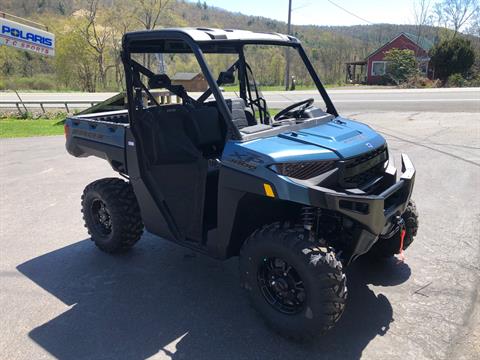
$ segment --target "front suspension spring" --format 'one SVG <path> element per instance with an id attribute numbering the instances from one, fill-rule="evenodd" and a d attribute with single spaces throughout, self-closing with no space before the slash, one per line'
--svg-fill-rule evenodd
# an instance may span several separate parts
<path id="1" fill-rule="evenodd" d="M 316 212 L 314 207 L 308 206 L 303 206 L 301 212 L 301 220 L 305 229 L 309 231 L 312 230 L 313 224 L 314 226 Z"/>

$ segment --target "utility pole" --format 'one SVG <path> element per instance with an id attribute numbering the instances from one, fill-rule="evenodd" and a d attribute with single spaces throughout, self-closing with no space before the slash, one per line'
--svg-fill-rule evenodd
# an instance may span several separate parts
<path id="1" fill-rule="evenodd" d="M 290 49 L 287 47 L 285 50 L 286 63 L 285 76 L 285 90 L 287 91 L 289 90 L 290 76 Z M 289 0 L 288 16 L 287 31 L 287 35 L 291 35 L 291 16 L 292 4 L 292 0 Z"/>

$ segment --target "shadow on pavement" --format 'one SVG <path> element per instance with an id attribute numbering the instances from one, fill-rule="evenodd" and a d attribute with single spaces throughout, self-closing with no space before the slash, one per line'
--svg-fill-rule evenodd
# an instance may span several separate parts
<path id="1" fill-rule="evenodd" d="M 335 329 L 313 344 L 299 344 L 286 340 L 267 329 L 249 306 L 238 284 L 237 259 L 221 262 L 199 255 L 195 255 L 184 249 L 146 235 L 133 251 L 126 255 L 110 256 L 97 250 L 90 240 L 84 240 L 33 259 L 18 266 L 19 271 L 38 285 L 71 307 L 57 317 L 30 331 L 29 337 L 58 359 L 144 359 L 160 352 L 177 359 L 269 359 L 328 358 L 357 359 L 371 340 L 386 333 L 392 320 L 392 307 L 387 298 L 380 294 L 376 296 L 366 285 L 372 283 L 385 286 L 393 285 L 406 281 L 411 274 L 407 264 L 397 265 L 392 261 L 373 266 L 362 260 L 351 266 L 348 272 L 349 301 L 345 312 Z"/>

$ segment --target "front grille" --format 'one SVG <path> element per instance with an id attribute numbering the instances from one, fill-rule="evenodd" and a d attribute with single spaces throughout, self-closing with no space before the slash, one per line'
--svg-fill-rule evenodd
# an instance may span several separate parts
<path id="1" fill-rule="evenodd" d="M 386 146 L 383 146 L 379 148 L 362 155 L 346 161 L 346 168 L 352 168 L 363 163 L 376 157 L 386 152 Z"/>
<path id="2" fill-rule="evenodd" d="M 284 163 L 276 164 L 277 172 L 283 175 L 297 179 L 304 180 L 312 178 L 320 175 L 334 168 L 335 161 L 309 161 L 307 162 Z"/>
<path id="3" fill-rule="evenodd" d="M 343 182 L 349 186 L 361 186 L 380 176 L 384 171 L 384 167 L 385 163 L 388 159 L 388 154 L 386 145 L 355 158 L 345 161 Z"/>
<path id="4" fill-rule="evenodd" d="M 344 179 L 345 182 L 350 184 L 361 185 L 365 184 L 377 177 L 381 175 L 383 171 L 383 164 L 380 164 L 361 173 L 357 175 L 345 178 Z"/>

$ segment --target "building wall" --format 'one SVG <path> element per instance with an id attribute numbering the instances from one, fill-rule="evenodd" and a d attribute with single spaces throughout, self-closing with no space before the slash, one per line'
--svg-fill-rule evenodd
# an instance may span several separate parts
<path id="1" fill-rule="evenodd" d="M 177 85 L 183 85 L 186 91 L 189 92 L 203 92 L 207 90 L 209 86 L 205 78 L 204 78 L 203 74 L 199 74 L 196 76 L 191 80 L 172 80 L 172 84 Z"/>
<path id="2" fill-rule="evenodd" d="M 381 83 L 383 76 L 372 76 L 372 70 L 373 62 L 378 61 L 384 61 L 385 53 L 390 50 L 394 48 L 401 49 L 401 50 L 408 49 L 414 51 L 418 57 L 428 57 L 428 53 L 418 46 L 407 37 L 405 35 L 401 35 L 391 42 L 385 45 L 381 48 L 375 53 L 368 58 L 367 63 L 367 84 L 377 84 Z"/>

